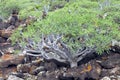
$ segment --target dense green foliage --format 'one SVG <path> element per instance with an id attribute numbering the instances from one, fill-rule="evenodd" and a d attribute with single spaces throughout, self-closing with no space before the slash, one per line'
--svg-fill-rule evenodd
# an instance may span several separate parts
<path id="1" fill-rule="evenodd" d="M 38 16 L 40 16 L 43 9 L 46 8 L 47 9 L 49 7 L 49 10 L 53 10 L 56 5 L 60 5 L 62 2 L 62 6 L 64 6 L 66 2 L 67 1 L 61 0 L 56 1 L 52 0 L 54 1 L 50 0 L 8 0 L 10 1 L 6 0 L 0 0 L 0 16 L 3 18 L 8 18 L 8 17 L 12 11 L 13 9 L 17 9 L 19 12 L 20 17 L 23 18 L 24 18 L 31 15 L 32 16 L 40 17 Z M 50 5 L 50 7 L 48 6 Z"/>
<path id="2" fill-rule="evenodd" d="M 25 43 L 24 39 L 26 38 L 30 38 L 36 41 L 39 41 L 40 39 L 41 34 L 64 34 L 63 40 L 69 45 L 69 47 L 75 50 L 80 47 L 87 46 L 92 47 L 96 46 L 97 48 L 98 53 L 102 53 L 104 50 L 108 50 L 110 48 L 110 44 L 112 40 L 113 39 L 120 40 L 120 29 L 119 31 L 120 25 L 120 3 L 119 5 L 120 1 L 118 0 L 99 0 L 101 1 L 93 0 L 80 0 L 82 1 L 76 0 L 70 0 L 70 2 L 67 2 L 63 0 L 55 0 L 57 1 L 51 0 L 48 1 L 46 0 L 40 2 L 42 3 L 38 4 L 34 2 L 30 2 L 30 0 L 20 0 L 20 3 L 16 5 L 11 5 L 13 7 L 13 6 L 17 6 L 19 8 L 21 16 L 32 15 L 36 16 L 38 18 L 37 21 L 25 28 L 23 32 L 23 36 L 21 36 L 19 32 L 21 30 L 21 26 L 12 36 L 11 38 L 15 43 L 19 38 L 19 42 L 24 44 Z M 44 5 L 50 5 L 50 7 L 47 18 L 42 20 L 37 16 L 40 16 Z M 53 5 L 64 5 L 64 8 L 61 8 L 54 11 Z M 9 0 L 7 3 L 7 6 L 6 8 L 10 6 L 8 3 L 10 3 L 12 1 L 17 1 L 15 0 Z M 35 7 L 37 7 L 38 11 L 40 11 L 40 13 L 34 10 Z M 29 1 L 25 3 L 24 1 Z M 22 3 L 23 1 L 25 4 Z M 37 0 L 39 1 L 41 0 Z M 28 12 L 29 10 L 29 14 Z"/>

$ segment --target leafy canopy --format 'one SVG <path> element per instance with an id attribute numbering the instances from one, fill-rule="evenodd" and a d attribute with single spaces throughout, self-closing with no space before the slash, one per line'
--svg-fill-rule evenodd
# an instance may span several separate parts
<path id="1" fill-rule="evenodd" d="M 105 49 L 106 50 L 110 49 L 110 44 L 112 40 L 113 39 L 120 40 L 120 29 L 119 31 L 120 25 L 120 7 L 119 9 L 120 5 L 117 3 L 120 1 L 116 0 L 110 0 L 112 1 L 106 0 L 102 0 L 98 2 L 97 0 L 84 0 L 78 1 L 80 0 L 74 0 L 76 1 L 71 1 L 68 3 L 63 4 L 65 5 L 64 8 L 58 9 L 54 11 L 48 12 L 48 17 L 47 15 L 46 19 L 41 20 L 39 19 L 35 22 L 27 27 L 23 32 L 23 36 L 21 36 L 19 32 L 21 30 L 16 31 L 11 37 L 11 38 L 15 43 L 19 38 L 19 42 L 24 44 L 25 43 L 24 39 L 26 38 L 30 38 L 37 42 L 38 41 L 40 40 L 40 36 L 43 34 L 64 34 L 63 39 L 64 42 L 69 45 L 70 48 L 74 51 L 78 48 L 85 46 L 94 47 L 98 48 L 96 49 L 98 53 L 102 53 Z M 30 15 L 32 15 L 31 10 L 33 9 L 30 9 Z M 25 16 L 25 12 L 21 14 Z M 38 15 L 36 12 L 34 15 Z M 49 3 L 44 3 L 47 4 L 51 4 Z M 24 8 L 23 10 L 25 11 Z M 28 8 L 30 8 L 29 6 Z"/>

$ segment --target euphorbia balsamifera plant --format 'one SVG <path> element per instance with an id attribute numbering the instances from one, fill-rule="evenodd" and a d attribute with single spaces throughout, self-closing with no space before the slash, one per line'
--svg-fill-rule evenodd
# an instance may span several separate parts
<path id="1" fill-rule="evenodd" d="M 42 39 L 38 45 L 38 50 L 34 51 L 36 50 L 25 50 L 25 53 L 28 55 L 37 56 L 41 56 L 45 59 L 50 60 L 57 60 L 57 61 L 62 63 L 66 63 L 68 64 L 69 62 L 70 67 L 76 67 L 78 66 L 78 62 L 82 60 L 84 58 L 85 58 L 86 55 L 91 53 L 95 52 L 95 49 L 94 48 L 86 47 L 81 48 L 83 49 L 79 49 L 75 52 L 77 53 L 72 53 L 72 52 L 64 42 L 62 42 L 61 37 L 63 37 L 59 35 L 55 35 L 51 34 L 53 35 L 48 35 L 47 37 L 43 36 Z M 36 54 L 37 53 L 39 54 Z"/>

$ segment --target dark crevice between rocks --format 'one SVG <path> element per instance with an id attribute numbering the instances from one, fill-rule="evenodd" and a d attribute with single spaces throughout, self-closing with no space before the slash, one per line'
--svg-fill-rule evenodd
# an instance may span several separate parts
<path id="1" fill-rule="evenodd" d="M 104 54 L 100 55 L 96 53 L 92 53 L 94 54 L 89 54 L 85 56 L 87 57 L 83 58 L 79 63 L 78 61 L 78 65 L 80 65 L 88 63 L 89 61 L 101 58 L 101 56 L 105 55 Z M 106 53 L 105 52 L 105 54 L 106 54 Z"/>
<path id="2" fill-rule="evenodd" d="M 47 59 L 43 60 L 48 63 L 53 62 L 54 62 L 54 63 L 57 67 L 58 68 L 64 67 L 69 68 L 70 66 L 68 62 L 68 64 L 66 63 L 59 62 L 56 60 L 45 60 Z M 51 65 L 51 67 L 52 67 L 52 66 Z"/>
<path id="3" fill-rule="evenodd" d="M 10 66 L 9 64 L 7 68 L 16 67 L 18 66 L 14 64 L 10 64 Z"/>
<path id="4" fill-rule="evenodd" d="M 120 55 L 120 47 L 118 46 L 115 46 L 111 47 L 110 51 L 114 53 L 119 53 Z"/>
<path id="5" fill-rule="evenodd" d="M 59 77 L 59 80 L 75 80 L 74 77 Z M 77 78 L 77 80 L 78 80 L 78 79 Z"/>
<path id="6" fill-rule="evenodd" d="M 89 78 L 85 78 L 85 80 L 95 80 L 97 79 Z M 79 80 L 80 80 L 80 79 L 79 78 Z"/>
<path id="7" fill-rule="evenodd" d="M 59 77 L 59 79 L 57 80 L 82 80 L 82 79 L 74 77 Z M 91 78 L 86 78 L 83 80 L 95 80 L 97 79 Z"/>

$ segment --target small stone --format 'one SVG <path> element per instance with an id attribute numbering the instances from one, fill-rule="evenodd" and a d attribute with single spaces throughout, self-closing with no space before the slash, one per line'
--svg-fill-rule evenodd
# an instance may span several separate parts
<path id="1" fill-rule="evenodd" d="M 117 80 L 120 80 L 120 74 L 118 77 L 117 75 Z"/>
<path id="2" fill-rule="evenodd" d="M 12 72 L 11 75 L 14 75 L 20 78 L 24 78 L 25 75 L 23 73 L 17 72 Z"/>
<path id="3" fill-rule="evenodd" d="M 26 79 L 27 80 L 37 80 L 37 77 L 36 76 L 32 76 Z"/>
<path id="4" fill-rule="evenodd" d="M 115 66 L 120 64 L 120 55 L 119 54 L 115 54 L 111 56 L 109 56 L 109 58 L 101 63 L 101 66 L 106 69 L 111 69 L 117 67 Z"/>
<path id="5" fill-rule="evenodd" d="M 115 74 L 119 69 L 120 71 L 120 67 L 116 67 L 112 69 L 110 73 Z"/>
<path id="6" fill-rule="evenodd" d="M 109 71 L 106 69 L 102 69 L 100 76 L 102 77 L 107 76 L 109 75 Z"/>
<path id="7" fill-rule="evenodd" d="M 64 67 L 63 70 L 64 71 L 66 72 L 67 70 L 68 69 Z"/>
<path id="8" fill-rule="evenodd" d="M 32 71 L 33 72 L 31 73 L 35 75 L 42 71 L 46 71 L 45 70 L 44 66 L 41 66 Z"/>
<path id="9" fill-rule="evenodd" d="M 45 77 L 46 76 L 46 72 L 44 71 L 42 71 L 38 73 L 38 77 L 39 76 Z"/>
<path id="10" fill-rule="evenodd" d="M 111 69 L 115 67 L 111 62 L 107 60 L 107 61 L 102 62 L 101 65 L 103 68 L 107 69 Z"/>
<path id="11" fill-rule="evenodd" d="M 14 75 L 10 75 L 7 80 L 24 80 L 24 79 L 17 77 Z"/>
<path id="12" fill-rule="evenodd" d="M 0 43 L 4 43 L 6 40 L 4 38 L 0 37 Z"/>
<path id="13" fill-rule="evenodd" d="M 116 80 L 116 76 L 112 75 L 110 77 L 112 80 Z"/>
<path id="14" fill-rule="evenodd" d="M 13 31 L 11 30 L 0 30 L 0 34 L 1 32 L 0 36 L 5 38 L 9 38 Z"/>
<path id="15" fill-rule="evenodd" d="M 0 80 L 4 80 L 4 78 L 2 77 L 0 77 Z"/>
<path id="16" fill-rule="evenodd" d="M 7 49 L 7 53 L 10 53 L 11 54 L 15 52 L 14 47 L 10 47 Z"/>
<path id="17" fill-rule="evenodd" d="M 101 79 L 102 80 L 112 80 L 107 76 L 106 76 Z"/>
<path id="18" fill-rule="evenodd" d="M 37 80 L 37 76 L 31 75 L 28 73 L 24 73 L 25 77 L 23 78 L 26 80 Z"/>
<path id="19" fill-rule="evenodd" d="M 53 62 L 48 62 L 47 64 L 47 61 L 44 65 L 46 70 L 48 71 L 52 71 L 56 69 L 57 69 L 57 65 Z"/>
<path id="20" fill-rule="evenodd" d="M 17 71 L 20 72 L 25 73 L 29 73 L 31 65 L 29 64 L 19 64 L 17 67 Z"/>

